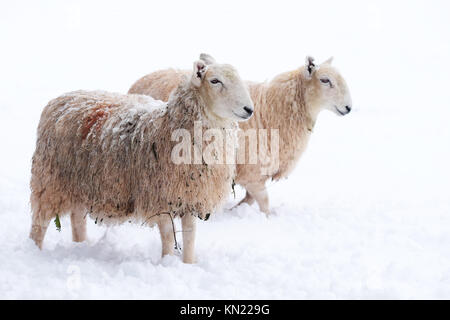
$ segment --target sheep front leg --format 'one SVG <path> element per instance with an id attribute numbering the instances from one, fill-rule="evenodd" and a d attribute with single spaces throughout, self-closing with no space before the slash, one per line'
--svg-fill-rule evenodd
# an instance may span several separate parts
<path id="1" fill-rule="evenodd" d="M 44 212 L 40 210 L 34 210 L 32 218 L 32 225 L 30 233 L 30 237 L 41 250 L 42 246 L 45 235 L 49 224 L 51 219 L 50 219 L 49 215 Z"/>
<path id="2" fill-rule="evenodd" d="M 264 184 L 259 184 L 255 185 L 252 185 L 246 186 L 246 188 L 249 194 L 255 199 L 258 204 L 260 211 L 261 211 L 267 215 L 271 214 L 270 213 L 269 206 L 269 200 L 267 191 Z"/>
<path id="3" fill-rule="evenodd" d="M 187 213 L 182 218 L 182 224 L 183 246 L 183 262 L 191 264 L 195 262 L 195 244 L 196 222 L 196 218 L 194 215 Z"/>
<path id="4" fill-rule="evenodd" d="M 70 219 L 71 217 L 72 236 L 72 240 L 75 242 L 82 242 L 86 240 L 86 219 L 85 212 L 81 209 L 75 209 L 71 212 Z"/>
<path id="5" fill-rule="evenodd" d="M 244 203 L 246 203 L 251 206 L 255 201 L 255 200 L 250 194 L 247 190 L 245 197 L 234 207 L 237 207 Z"/>
<path id="6" fill-rule="evenodd" d="M 174 253 L 174 243 L 175 245 L 174 236 L 174 231 L 172 222 L 171 217 L 170 217 L 166 215 L 162 215 L 161 217 L 160 215 L 158 222 L 157 222 L 160 233 L 162 244 L 162 257 L 166 256 L 167 255 L 173 255 Z"/>

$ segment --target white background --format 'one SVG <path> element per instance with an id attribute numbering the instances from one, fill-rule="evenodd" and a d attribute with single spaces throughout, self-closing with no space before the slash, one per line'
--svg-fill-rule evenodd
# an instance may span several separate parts
<path id="1" fill-rule="evenodd" d="M 447 1 L 279 1 L 2 1 L 0 5 L 0 151 L 0 298 L 416 298 L 450 298 L 450 171 L 449 86 L 450 62 L 450 7 Z M 134 81 L 149 72 L 168 67 L 189 68 L 200 52 L 211 53 L 218 61 L 233 64 L 244 79 L 264 81 L 279 73 L 301 67 L 306 55 L 313 55 L 320 62 L 334 55 L 334 64 L 348 81 L 354 104 L 354 111 L 343 119 L 325 111 L 320 116 L 308 149 L 290 179 L 269 185 L 272 215 L 268 220 L 254 207 L 244 206 L 218 213 L 207 222 L 200 222 L 197 240 L 198 264 L 191 266 L 182 264 L 179 257 L 161 258 L 158 230 L 129 225 L 108 229 L 88 223 L 89 242 L 81 244 L 72 244 L 69 221 L 62 218 L 62 232 L 58 233 L 51 224 L 41 253 L 28 238 L 30 224 L 29 191 L 30 165 L 40 113 L 48 101 L 65 92 L 80 89 L 100 89 L 125 93 Z M 231 198 L 228 207 L 238 201 Z M 244 194 L 239 188 L 238 198 Z"/>

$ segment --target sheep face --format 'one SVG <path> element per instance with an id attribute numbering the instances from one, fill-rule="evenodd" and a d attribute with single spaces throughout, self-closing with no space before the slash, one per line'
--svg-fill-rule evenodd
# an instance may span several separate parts
<path id="1" fill-rule="evenodd" d="M 251 98 L 245 84 L 241 79 L 238 73 L 232 66 L 225 64 L 218 64 L 210 60 L 208 61 L 200 60 L 194 63 L 194 70 L 191 81 L 193 85 L 197 87 L 201 95 L 205 101 L 208 108 L 207 112 L 212 116 L 224 120 L 243 121 L 247 120 L 252 116 L 254 108 Z"/>
<path id="2" fill-rule="evenodd" d="M 319 110 L 327 109 L 341 116 L 348 114 L 352 108 L 352 103 L 349 90 L 345 80 L 335 68 L 331 64 L 332 58 L 326 61 L 319 66 L 314 65 L 312 58 L 308 57 L 306 66 L 305 67 L 306 76 L 309 81 L 314 93 L 314 103 Z"/>

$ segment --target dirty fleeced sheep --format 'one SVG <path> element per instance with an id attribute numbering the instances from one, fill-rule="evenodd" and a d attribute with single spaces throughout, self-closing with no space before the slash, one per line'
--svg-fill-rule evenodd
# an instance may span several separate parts
<path id="1" fill-rule="evenodd" d="M 162 246 L 162 255 L 173 254 L 175 238 L 172 217 L 182 217 L 183 241 L 183 262 L 194 263 L 195 217 L 203 218 L 217 209 L 229 195 L 235 171 L 235 165 L 208 163 L 204 161 L 194 164 L 185 162 L 177 164 L 173 162 L 172 151 L 177 142 L 173 135 L 179 128 L 193 136 L 194 125 L 200 123 L 202 129 L 214 128 L 223 132 L 225 137 L 238 127 L 236 122 L 250 118 L 253 108 L 252 101 L 245 86 L 234 68 L 228 65 L 214 63 L 207 66 L 203 60 L 195 61 L 193 76 L 181 83 L 167 104 L 142 95 L 123 95 L 97 91 L 93 92 L 79 91 L 68 93 L 53 100 L 44 108 L 38 128 L 38 137 L 32 165 L 31 190 L 31 202 L 33 214 L 30 236 L 41 249 L 49 221 L 58 215 L 70 213 L 74 241 L 83 241 L 86 236 L 86 214 L 90 215 L 97 223 L 118 224 L 126 221 L 152 224 L 157 223 L 161 234 Z M 214 83 L 218 79 L 227 86 L 219 87 Z M 190 144 L 194 150 L 199 146 Z"/>
<path id="2" fill-rule="evenodd" d="M 237 165 L 236 183 L 242 185 L 246 190 L 246 196 L 240 203 L 247 203 L 251 204 L 256 200 L 261 210 L 267 214 L 269 213 L 269 201 L 265 184 L 268 179 L 277 180 L 287 177 L 295 166 L 306 147 L 318 115 L 321 110 L 328 109 L 339 115 L 344 115 L 349 113 L 352 107 L 350 94 L 345 80 L 331 64 L 332 59 L 327 60 L 319 66 L 314 64 L 313 58 L 307 57 L 305 65 L 296 70 L 280 74 L 271 81 L 262 83 L 247 83 L 255 108 L 255 116 L 247 122 L 241 123 L 240 127 L 244 132 L 249 129 L 278 129 L 279 139 L 279 163 L 271 173 L 261 169 L 264 166 L 259 159 L 256 164 L 245 163 Z M 140 79 L 130 88 L 129 93 L 139 93 L 148 95 L 161 100 L 166 101 L 173 90 L 183 78 L 190 74 L 189 71 L 169 69 L 155 72 Z M 214 59 L 208 55 L 202 54 L 203 59 L 209 63 L 213 63 Z M 276 148 L 272 148 L 271 141 L 267 141 L 268 150 L 276 152 Z M 246 148 L 246 143 L 240 143 L 240 148 Z M 247 160 L 249 149 L 239 151 L 246 153 Z M 259 149 L 262 141 L 258 141 Z"/>

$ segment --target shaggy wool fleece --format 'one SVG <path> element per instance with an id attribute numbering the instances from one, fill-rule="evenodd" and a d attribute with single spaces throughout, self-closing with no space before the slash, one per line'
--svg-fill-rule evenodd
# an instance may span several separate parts
<path id="1" fill-rule="evenodd" d="M 149 218 L 161 213 L 170 213 L 174 216 L 181 216 L 188 212 L 204 217 L 212 212 L 230 195 L 235 166 L 223 164 L 174 164 L 171 160 L 171 152 L 177 141 L 171 141 L 171 133 L 179 127 L 192 133 L 195 121 L 201 121 L 204 128 L 216 127 L 210 120 L 204 119 L 203 111 L 205 107 L 201 98 L 195 90 L 190 90 L 186 84 L 180 87 L 168 104 L 155 104 L 155 100 L 142 95 L 125 95 L 96 91 L 92 92 L 80 91 L 68 93 L 53 100 L 44 108 L 39 125 L 36 149 L 33 157 L 31 186 L 32 190 L 31 201 L 33 208 L 49 218 L 81 206 L 99 223 L 120 223 L 126 221 L 148 222 Z M 237 126 L 234 122 L 230 122 L 230 127 Z"/>

